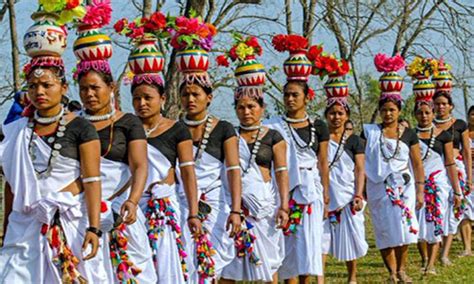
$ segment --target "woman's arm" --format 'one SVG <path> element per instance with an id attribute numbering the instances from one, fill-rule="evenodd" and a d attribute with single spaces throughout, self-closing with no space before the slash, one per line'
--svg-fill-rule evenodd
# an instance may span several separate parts
<path id="1" fill-rule="evenodd" d="M 462 149 L 463 161 L 466 169 L 466 173 L 467 177 L 466 182 L 469 186 L 470 190 L 472 186 L 472 160 L 470 144 L 469 130 L 465 130 L 462 134 Z"/>
<path id="2" fill-rule="evenodd" d="M 425 177 L 423 165 L 421 157 L 420 147 L 418 143 L 410 146 L 410 157 L 413 169 L 415 179 L 416 193 L 416 209 L 418 210 L 423 207 L 424 199 L 424 193 Z"/>
<path id="3" fill-rule="evenodd" d="M 363 199 L 363 195 L 365 187 L 365 154 L 361 153 L 362 154 L 356 154 L 355 157 L 355 190 L 354 205 L 356 210 L 358 211 L 362 209 L 363 205 L 362 201 Z"/>
<path id="4" fill-rule="evenodd" d="M 287 146 L 285 140 L 283 140 L 272 146 L 274 155 L 273 161 L 276 181 L 278 187 L 280 199 L 280 207 L 277 213 L 277 223 L 279 227 L 285 227 L 289 218 L 288 214 L 289 212 L 289 181 L 286 157 L 287 150 Z"/>
<path id="5" fill-rule="evenodd" d="M 188 224 L 192 233 L 202 234 L 202 226 L 200 221 L 197 217 L 198 213 L 198 200 L 197 193 L 198 195 L 196 176 L 195 172 L 194 167 L 193 147 L 192 140 L 186 140 L 179 143 L 177 147 L 179 161 L 180 163 L 180 170 L 186 196 L 188 204 L 189 213 L 188 220 Z M 190 164 L 185 165 L 182 163 L 188 163 L 191 162 Z"/>
<path id="6" fill-rule="evenodd" d="M 3 226 L 3 240 L 5 236 L 8 224 L 8 219 L 10 214 L 12 210 L 13 200 L 14 197 L 12 192 L 9 183 L 5 183 L 4 192 L 4 207 Z"/>
<path id="7" fill-rule="evenodd" d="M 328 152 L 328 141 L 320 142 L 320 143 L 318 151 L 318 169 L 320 174 L 322 187 L 323 187 L 323 197 L 325 206 L 326 208 L 330 201 L 329 194 L 329 173 Z"/>
<path id="8" fill-rule="evenodd" d="M 454 206 L 457 207 L 461 204 L 462 194 L 460 187 L 459 182 L 456 165 L 454 158 L 453 151 L 453 142 L 449 142 L 444 144 L 444 161 L 447 172 L 449 178 L 455 194 L 454 195 L 453 202 L 454 200 Z"/>
<path id="9" fill-rule="evenodd" d="M 100 177 L 100 144 L 99 140 L 93 140 L 88 142 L 84 143 L 79 146 L 80 155 L 81 173 L 82 178 Z M 84 195 L 87 207 L 88 214 L 89 226 L 100 229 L 100 218 L 101 196 L 101 185 L 100 181 L 87 182 L 83 182 Z M 99 246 L 99 237 L 94 233 L 87 231 L 85 237 L 82 247 L 84 251 L 90 243 L 92 246 L 91 252 L 82 259 L 87 260 L 93 258 L 97 253 Z"/>
<path id="10" fill-rule="evenodd" d="M 240 231 L 241 227 L 241 220 L 240 215 L 236 213 L 241 211 L 241 201 L 242 188 L 241 180 L 240 169 L 233 169 L 227 171 L 227 176 L 231 194 L 232 202 L 232 211 L 227 221 L 226 228 L 228 231 L 232 225 L 232 229 L 230 233 L 230 237 L 232 237 Z M 238 138 L 234 136 L 224 141 L 224 150 L 226 165 L 226 167 L 233 167 L 239 165 L 239 155 Z"/>
<path id="11" fill-rule="evenodd" d="M 148 172 L 147 147 L 147 141 L 144 139 L 136 139 L 138 140 L 133 140 L 128 143 L 128 153 L 129 167 L 132 175 L 131 190 L 129 197 L 123 204 L 121 210 L 121 214 L 125 224 L 132 224 L 136 221 L 137 207 L 144 190 Z"/>

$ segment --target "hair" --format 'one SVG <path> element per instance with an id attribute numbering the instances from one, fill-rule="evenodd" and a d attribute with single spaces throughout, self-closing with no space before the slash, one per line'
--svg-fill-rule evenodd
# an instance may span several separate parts
<path id="1" fill-rule="evenodd" d="M 263 97 L 259 97 L 257 98 L 249 97 L 252 99 L 261 107 L 265 107 L 265 105 Z M 236 110 L 237 106 L 239 99 L 234 99 L 234 107 Z"/>
<path id="2" fill-rule="evenodd" d="M 346 112 L 348 117 L 350 117 L 350 109 L 348 105 L 343 105 L 339 103 L 335 102 L 335 103 L 330 104 L 332 105 L 327 106 L 324 112 L 324 116 L 326 117 L 329 111 L 333 106 L 337 104 L 342 106 Z"/>
<path id="3" fill-rule="evenodd" d="M 440 97 L 445 97 L 448 101 L 449 104 L 454 107 L 454 103 L 452 99 L 452 97 L 449 92 L 443 91 L 437 91 L 433 97 L 433 101 Z"/>
<path id="4" fill-rule="evenodd" d="M 113 84 L 114 80 L 112 74 L 107 73 L 94 70 L 91 69 L 86 72 L 79 73 L 78 76 L 78 82 L 86 75 L 91 72 L 93 72 L 97 74 L 104 82 L 106 84 L 109 86 Z"/>
<path id="5" fill-rule="evenodd" d="M 411 128 L 411 123 L 405 118 L 399 118 L 398 121 L 398 123 L 403 123 L 404 122 L 408 124 L 409 128 Z"/>
<path id="6" fill-rule="evenodd" d="M 72 100 L 72 102 L 71 100 L 67 106 L 67 107 L 70 112 L 80 111 L 82 108 L 82 106 L 80 102 L 76 100 Z"/>
<path id="7" fill-rule="evenodd" d="M 426 105 L 432 109 L 433 112 L 434 110 L 434 103 L 431 101 L 427 102 L 429 101 L 418 101 L 420 102 L 415 102 L 414 109 L 413 113 L 416 114 L 416 112 L 420 109 L 422 105 Z"/>
<path id="8" fill-rule="evenodd" d="M 202 88 L 207 95 L 211 95 L 213 91 L 213 88 L 208 86 L 204 86 L 195 80 L 192 84 L 192 85 L 196 85 Z M 191 85 L 186 82 L 181 83 L 179 89 L 180 94 L 184 88 L 189 85 Z"/>
<path id="9" fill-rule="evenodd" d="M 305 96 L 308 96 L 309 90 L 309 86 L 306 81 L 294 80 L 288 80 L 286 84 L 284 85 L 283 90 L 285 90 L 288 86 L 290 84 L 295 84 L 299 86 L 303 89 L 303 94 L 304 92 Z"/>
<path id="10" fill-rule="evenodd" d="M 37 69 L 46 69 L 51 71 L 61 82 L 62 85 L 67 84 L 67 81 L 65 76 L 65 72 L 64 68 L 60 68 L 55 66 L 33 66 L 27 75 L 27 80 L 29 80 L 31 76 L 32 73 Z"/>
<path id="11" fill-rule="evenodd" d="M 157 90 L 160 96 L 164 95 L 165 93 L 165 87 L 161 85 L 153 83 L 149 83 L 143 82 L 139 84 L 132 84 L 131 87 L 131 94 L 132 92 L 132 95 L 136 88 L 137 88 L 142 85 L 147 85 Z"/>
<path id="12" fill-rule="evenodd" d="M 392 103 L 396 104 L 397 107 L 400 112 L 402 109 L 402 102 L 399 100 L 398 100 L 391 98 L 385 98 L 380 100 L 379 99 L 378 105 L 378 109 L 381 109 L 384 104 L 388 102 L 392 102 Z"/>
<path id="13" fill-rule="evenodd" d="M 468 110 L 467 114 L 469 115 L 473 110 L 474 112 L 474 105 L 471 105 Z"/>

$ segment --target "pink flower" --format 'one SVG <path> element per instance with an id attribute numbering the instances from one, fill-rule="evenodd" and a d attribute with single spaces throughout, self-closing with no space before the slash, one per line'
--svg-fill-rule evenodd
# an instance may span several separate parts
<path id="1" fill-rule="evenodd" d="M 405 62 L 403 58 L 400 54 L 398 54 L 392 57 L 388 57 L 387 55 L 379 53 L 374 58 L 374 63 L 378 72 L 395 72 L 405 67 Z"/>
<path id="2" fill-rule="evenodd" d="M 86 7 L 86 14 L 82 20 L 83 23 L 89 25 L 96 27 L 101 27 L 110 24 L 112 10 L 110 0 L 93 0 L 93 4 Z"/>

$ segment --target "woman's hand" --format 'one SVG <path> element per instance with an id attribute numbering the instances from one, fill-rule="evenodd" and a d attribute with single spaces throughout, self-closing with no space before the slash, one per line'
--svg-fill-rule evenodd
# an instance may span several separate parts
<path id="1" fill-rule="evenodd" d="M 234 213 L 230 213 L 226 223 L 226 231 L 229 231 L 230 229 L 229 237 L 233 238 L 235 236 L 240 232 L 241 228 L 241 221 L 242 223 L 241 216 L 238 214 Z"/>
<path id="2" fill-rule="evenodd" d="M 422 190 L 419 190 L 416 195 L 416 210 L 420 210 L 423 207 L 424 203 L 424 194 Z"/>
<path id="3" fill-rule="evenodd" d="M 462 197 L 459 195 L 454 194 L 453 199 L 453 204 L 455 208 L 457 208 L 461 206 L 462 201 Z"/>
<path id="4" fill-rule="evenodd" d="M 188 216 L 187 223 L 188 221 L 188 226 L 192 235 L 199 235 L 203 234 L 202 223 L 200 219 L 196 217 L 193 217 L 189 218 Z"/>
<path id="5" fill-rule="evenodd" d="M 362 210 L 363 206 L 363 199 L 360 197 L 356 196 L 353 200 L 353 206 L 354 210 L 359 212 L 360 211 Z"/>
<path id="6" fill-rule="evenodd" d="M 278 229 L 279 228 L 284 228 L 286 227 L 289 220 L 289 209 L 282 208 L 280 207 L 277 212 L 276 217 L 276 221 Z"/>
<path id="7" fill-rule="evenodd" d="M 92 232 L 88 231 L 87 230 L 82 247 L 82 251 L 86 251 L 90 244 L 91 247 L 92 245 L 91 251 L 89 254 L 84 257 L 83 256 L 83 260 L 87 260 L 91 259 L 96 256 L 99 246 L 99 239 L 98 235 Z"/>
<path id="8" fill-rule="evenodd" d="M 121 211 L 121 215 L 124 223 L 128 225 L 130 225 L 136 222 L 137 216 L 137 204 L 132 201 L 128 199 L 122 204 Z"/>

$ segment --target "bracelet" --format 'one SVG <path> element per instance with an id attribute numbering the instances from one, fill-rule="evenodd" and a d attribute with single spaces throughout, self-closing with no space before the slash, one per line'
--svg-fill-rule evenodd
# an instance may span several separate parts
<path id="1" fill-rule="evenodd" d="M 354 199 L 359 199 L 363 200 L 363 197 L 360 195 L 356 195 L 355 194 Z"/>
<path id="2" fill-rule="evenodd" d="M 285 166 L 281 166 L 283 167 L 279 167 L 274 170 L 275 173 L 283 171 L 287 171 L 289 169 Z"/>
<path id="3" fill-rule="evenodd" d="M 236 170 L 240 170 L 240 165 L 236 165 L 232 166 L 226 167 L 226 171 Z"/>
<path id="4" fill-rule="evenodd" d="M 452 163 L 448 164 L 445 164 L 445 167 L 450 167 L 456 165 L 456 163 Z"/>
<path id="5" fill-rule="evenodd" d="M 193 161 L 187 161 L 189 162 L 185 162 L 179 163 L 179 166 L 180 168 L 188 166 L 194 166 L 195 164 L 195 162 Z"/>
<path id="6" fill-rule="evenodd" d="M 453 191 L 453 194 L 456 196 L 462 197 L 462 193 L 458 192 L 460 193 Z"/>
<path id="7" fill-rule="evenodd" d="M 423 181 L 417 181 L 414 183 L 418 184 L 425 185 L 425 182 Z"/>
<path id="8" fill-rule="evenodd" d="M 89 183 L 101 181 L 101 177 L 99 176 L 94 176 L 92 177 L 82 178 L 82 183 Z"/>
<path id="9" fill-rule="evenodd" d="M 136 206 L 138 206 L 138 204 L 129 199 L 128 199 L 123 203 L 128 202 L 129 202 Z"/>
<path id="10" fill-rule="evenodd" d="M 200 220 L 200 219 L 198 215 L 190 215 L 187 217 L 187 221 L 191 220 L 192 219 L 196 219 Z"/>
<path id="11" fill-rule="evenodd" d="M 242 213 L 238 211 L 231 210 L 230 213 L 230 214 L 234 214 L 241 215 Z"/>
<path id="12" fill-rule="evenodd" d="M 99 228 L 93 227 L 89 227 L 85 229 L 87 230 L 85 231 L 93 233 L 98 237 L 101 238 L 102 234 L 102 232 Z"/>
<path id="13" fill-rule="evenodd" d="M 280 210 L 288 214 L 289 214 L 289 210 L 288 209 L 284 209 L 280 207 L 278 210 Z"/>

